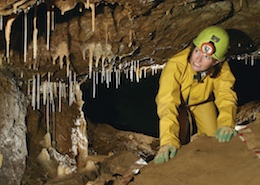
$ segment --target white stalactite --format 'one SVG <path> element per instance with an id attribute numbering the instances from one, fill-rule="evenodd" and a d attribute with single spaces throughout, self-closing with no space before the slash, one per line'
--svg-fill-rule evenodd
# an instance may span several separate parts
<path id="1" fill-rule="evenodd" d="M 35 59 L 36 61 L 37 55 L 37 49 L 38 51 L 37 41 L 38 37 L 37 39 L 38 35 L 37 22 L 37 6 L 35 9 L 33 21 L 33 29 L 34 27 L 33 34 L 33 59 Z"/>
<path id="2" fill-rule="evenodd" d="M 46 117 L 46 129 L 49 134 L 50 128 L 49 113 L 49 96 L 47 92 L 46 101 L 46 109 L 45 107 L 46 111 L 45 115 Z"/>
<path id="3" fill-rule="evenodd" d="M 57 98 L 57 85 L 58 83 L 57 82 L 53 82 L 53 94 L 54 98 Z"/>
<path id="4" fill-rule="evenodd" d="M 116 78 L 115 76 L 116 80 L 116 84 L 115 82 L 116 88 L 117 89 L 118 89 L 119 83 L 119 74 L 118 76 L 119 72 L 116 68 L 115 66 L 114 70 L 115 74 Z"/>
<path id="5" fill-rule="evenodd" d="M 133 61 L 131 61 L 130 68 L 130 81 L 133 82 L 133 76 L 134 68 Z"/>
<path id="6" fill-rule="evenodd" d="M 97 70 L 95 80 L 97 85 L 98 85 L 99 79 L 99 72 Z"/>
<path id="7" fill-rule="evenodd" d="M 28 16 L 27 12 L 24 12 L 24 61 L 26 64 L 27 56 L 27 35 L 28 35 L 27 31 L 28 27 L 27 22 L 28 24 L 27 18 L 27 14 Z"/>
<path id="8" fill-rule="evenodd" d="M 37 108 L 39 111 L 40 107 L 40 84 L 41 86 L 40 81 L 40 75 L 38 72 L 37 77 Z"/>
<path id="9" fill-rule="evenodd" d="M 50 13 L 50 7 L 48 7 L 47 14 L 47 19 L 46 17 L 47 23 L 46 27 L 47 31 L 46 29 L 47 34 L 47 38 L 46 41 L 47 39 L 46 49 L 49 50 L 50 48 L 50 18 L 51 20 Z"/>
<path id="10" fill-rule="evenodd" d="M 43 88 L 42 86 L 43 92 L 43 105 L 46 105 L 47 96 L 46 98 L 47 94 L 47 88 L 46 90 L 47 86 L 46 87 L 47 83 L 45 80 L 43 83 Z"/>
<path id="11" fill-rule="evenodd" d="M 85 0 L 88 2 L 84 2 L 85 8 L 89 9 L 90 5 L 90 1 L 89 0 Z"/>
<path id="12" fill-rule="evenodd" d="M 53 82 L 50 82 L 49 84 L 49 88 L 50 100 L 50 104 L 53 106 L 54 102 L 53 89 Z M 53 111 L 53 107 L 52 108 Z"/>
<path id="13" fill-rule="evenodd" d="M 251 55 L 251 66 L 254 66 L 254 57 L 255 56 Z"/>
<path id="14" fill-rule="evenodd" d="M 108 68 L 104 69 L 106 70 L 106 80 L 107 88 L 109 88 L 109 69 Z"/>
<path id="15" fill-rule="evenodd" d="M 136 80 L 138 84 L 139 82 L 139 80 L 140 76 L 139 78 L 140 74 L 139 61 L 136 61 L 136 71 L 135 69 L 136 73 Z"/>
<path id="16" fill-rule="evenodd" d="M 33 80 L 32 83 L 33 81 L 32 88 L 32 99 L 31 103 L 33 108 L 34 111 L 35 109 L 36 102 L 35 104 L 36 96 L 36 79 L 34 74 L 33 76 Z"/>
<path id="17" fill-rule="evenodd" d="M 49 71 L 48 74 L 47 89 L 46 104 L 47 104 L 46 107 L 46 125 L 47 131 L 49 134 L 50 130 L 50 86 L 49 88 L 50 84 L 50 75 L 51 75 Z"/>
<path id="18" fill-rule="evenodd" d="M 103 56 L 102 58 L 101 61 L 102 59 L 101 68 L 102 66 L 101 73 L 101 83 L 103 83 L 105 78 L 105 68 L 104 63 L 105 59 Z"/>
<path id="19" fill-rule="evenodd" d="M 10 45 L 11 31 L 11 27 L 15 18 L 14 16 L 11 16 L 8 20 L 5 27 L 5 31 L 6 47 L 6 57 L 9 64 L 10 50 L 9 52 Z"/>
<path id="20" fill-rule="evenodd" d="M 96 88 L 96 84 L 95 79 L 96 81 L 95 77 L 96 79 L 96 74 L 95 73 L 97 72 L 93 71 L 93 77 L 92 82 L 93 82 L 92 86 L 93 86 L 92 92 L 93 96 L 91 97 L 95 98 Z"/>

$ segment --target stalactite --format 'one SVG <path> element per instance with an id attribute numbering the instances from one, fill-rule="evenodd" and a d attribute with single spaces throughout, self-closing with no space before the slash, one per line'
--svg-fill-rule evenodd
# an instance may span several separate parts
<path id="1" fill-rule="evenodd" d="M 46 94 L 47 92 L 46 99 L 46 123 L 47 133 L 51 132 L 50 131 L 50 86 L 49 88 L 50 84 L 50 75 L 51 75 L 49 71 L 48 73 L 47 86 L 47 90 Z"/>
<path id="2" fill-rule="evenodd" d="M 93 42 L 94 43 L 90 43 L 88 47 L 89 51 L 89 78 L 90 80 L 92 75 L 93 61 L 93 54 L 95 47 L 95 43 Z"/>
<path id="3" fill-rule="evenodd" d="M 83 4 L 81 2 L 79 5 L 79 12 L 82 12 L 83 10 Z"/>
<path id="4" fill-rule="evenodd" d="M 24 61 L 26 64 L 27 56 L 27 33 L 28 35 L 27 31 L 28 27 L 27 22 L 28 24 L 27 17 L 27 12 L 24 12 Z"/>
<path id="5" fill-rule="evenodd" d="M 57 82 L 53 82 L 53 94 L 54 98 L 57 98 Z"/>
<path id="6" fill-rule="evenodd" d="M 91 97 L 95 98 L 96 90 L 96 74 L 95 73 L 97 72 L 93 71 L 93 75 L 92 84 L 92 94 L 93 96 Z"/>
<path id="7" fill-rule="evenodd" d="M 118 89 L 119 83 L 119 73 L 120 73 L 116 68 L 115 66 L 114 70 L 116 78 L 115 76 L 116 80 L 116 83 L 115 81 L 116 87 L 116 89 Z"/>
<path id="8" fill-rule="evenodd" d="M 85 8 L 89 9 L 90 5 L 90 1 L 88 0 L 87 0 L 84 2 Z"/>
<path id="9" fill-rule="evenodd" d="M 101 83 L 105 82 L 104 81 L 105 75 L 105 65 L 104 67 L 105 58 L 102 57 L 101 61 L 102 59 L 101 66 L 102 69 L 101 70 Z"/>
<path id="10" fill-rule="evenodd" d="M 38 72 L 37 77 L 37 108 L 39 111 L 40 107 L 40 84 L 41 86 L 40 81 L 40 75 Z"/>
<path id="11" fill-rule="evenodd" d="M 248 57 L 246 52 L 245 57 L 245 64 L 249 63 L 248 62 Z"/>
<path id="12" fill-rule="evenodd" d="M 95 5 L 96 4 L 92 3 L 89 5 L 92 11 L 92 30 L 94 33 L 95 29 Z"/>
<path id="13" fill-rule="evenodd" d="M 33 25 L 33 29 L 34 27 L 33 32 L 33 59 L 35 59 L 36 61 L 37 57 L 37 49 L 38 51 L 37 40 L 38 33 L 37 24 L 37 8 L 36 6 L 34 10 Z M 36 62 L 37 61 L 33 62 L 36 63 Z"/>
<path id="14" fill-rule="evenodd" d="M 69 94 L 68 93 L 69 101 L 69 105 L 71 105 L 71 92 L 72 94 L 71 89 L 72 86 L 71 81 L 71 72 L 70 70 L 68 78 L 68 82 Z"/>
<path id="15" fill-rule="evenodd" d="M 48 7 L 47 10 L 47 15 L 46 19 L 47 21 L 46 30 L 47 36 L 46 41 L 47 39 L 46 49 L 49 50 L 50 48 L 50 18 L 51 20 L 50 13 L 50 7 Z"/>
<path id="16" fill-rule="evenodd" d="M 53 87 L 54 87 L 53 84 L 55 83 L 51 82 L 49 84 L 49 90 L 50 98 L 51 110 L 55 112 L 55 104 L 54 100 Z"/>
<path id="17" fill-rule="evenodd" d="M 10 54 L 10 50 L 9 52 L 10 46 L 11 31 L 11 27 L 13 23 L 13 21 L 14 21 L 16 17 L 14 16 L 10 16 L 8 20 L 7 21 L 5 28 L 5 32 L 6 46 L 6 57 L 9 64 L 10 61 L 9 56 Z"/>
<path id="18" fill-rule="evenodd" d="M 43 82 L 43 88 L 42 86 L 43 92 L 43 105 L 46 105 L 46 94 L 47 94 L 46 90 L 47 92 L 46 87 L 46 81 Z"/>
<path id="19" fill-rule="evenodd" d="M 252 54 L 251 59 L 251 66 L 255 65 L 254 64 L 254 56 Z"/>
<path id="20" fill-rule="evenodd" d="M 51 7 L 51 30 L 54 31 L 55 27 L 55 7 L 53 4 Z"/>
<path id="21" fill-rule="evenodd" d="M 58 109 L 60 113 L 62 111 L 61 106 L 62 101 L 61 103 L 62 95 L 62 84 L 60 80 L 59 82 L 59 89 L 58 96 L 58 100 L 59 104 L 58 102 Z"/>
<path id="22" fill-rule="evenodd" d="M 109 70 L 110 69 L 106 68 L 106 80 L 107 88 L 109 88 Z"/>
<path id="23" fill-rule="evenodd" d="M 133 79 L 134 67 L 133 61 L 131 61 L 130 70 L 130 81 L 133 82 Z"/>
<path id="24" fill-rule="evenodd" d="M 0 31 L 4 30 L 3 29 L 3 15 L 0 15 Z"/>
<path id="25" fill-rule="evenodd" d="M 137 83 L 139 83 L 140 75 L 139 61 L 136 61 L 136 79 Z"/>
<path id="26" fill-rule="evenodd" d="M 36 80 L 35 75 L 33 75 L 32 84 L 32 99 L 31 104 L 33 108 L 33 110 L 35 110 L 35 106 L 36 94 Z"/>
<path id="27" fill-rule="evenodd" d="M 27 0 L 23 0 L 15 2 L 12 6 L 13 6 L 13 13 L 16 14 L 17 13 L 17 9 L 20 5 L 24 4 Z"/>

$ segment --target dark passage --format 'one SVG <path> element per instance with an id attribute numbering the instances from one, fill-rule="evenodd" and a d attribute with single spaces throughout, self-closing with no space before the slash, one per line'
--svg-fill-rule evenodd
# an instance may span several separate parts
<path id="1" fill-rule="evenodd" d="M 230 66 L 236 78 L 235 90 L 236 90 L 238 97 L 238 104 L 241 105 L 254 100 L 260 100 L 260 60 L 258 59 L 259 60 L 255 60 L 255 64 L 252 66 L 248 64 L 247 65 L 242 61 L 230 61 Z"/>
<path id="2" fill-rule="evenodd" d="M 107 88 L 105 84 L 99 84 L 97 88 L 96 98 L 92 98 L 92 85 L 85 85 L 81 88 L 84 92 L 84 97 L 85 105 L 84 110 L 86 115 L 92 122 L 105 123 L 109 124 L 119 129 L 127 130 L 132 131 L 143 133 L 148 135 L 157 136 L 158 132 L 158 118 L 156 112 L 155 96 L 156 96 L 158 89 L 158 82 L 160 73 L 144 78 L 140 79 L 140 82 L 138 84 L 134 79 L 134 82 L 131 82 L 122 75 L 121 84 L 117 90 L 114 84 L 110 84 L 111 87 Z M 114 82 L 113 78 L 111 82 Z"/>
<path id="3" fill-rule="evenodd" d="M 84 92 L 84 98 L 85 104 L 84 110 L 86 115 L 92 122 L 109 124 L 119 129 L 134 131 L 154 136 L 158 136 L 158 118 L 156 112 L 155 96 L 156 96 L 158 89 L 158 84 L 160 73 L 156 75 L 147 77 L 146 79 L 141 79 L 139 83 L 130 81 L 129 79 L 125 79 L 121 80 L 121 84 L 117 90 L 112 83 L 110 88 L 106 88 L 106 84 L 100 84 L 98 85 L 96 98 L 92 99 L 92 86 L 86 84 L 81 88 Z M 230 66 L 236 78 L 235 90 L 236 90 L 239 99 L 238 104 L 242 105 L 250 101 L 260 99 L 260 87 L 259 83 L 260 77 L 260 61 L 255 61 L 255 66 L 247 65 L 242 61 L 230 61 Z"/>

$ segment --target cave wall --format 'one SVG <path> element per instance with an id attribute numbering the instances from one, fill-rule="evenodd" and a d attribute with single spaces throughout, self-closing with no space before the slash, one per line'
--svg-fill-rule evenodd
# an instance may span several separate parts
<path id="1" fill-rule="evenodd" d="M 26 138 L 26 134 L 27 130 L 26 123 L 27 107 L 29 102 L 28 99 L 19 88 L 19 85 L 16 78 L 5 72 L 4 73 L 1 68 L 0 73 L 0 94 L 1 92 L 0 101 L 0 108 L 1 112 L 0 121 L 0 149 L 1 161 L 0 174 L 1 184 L 15 185 L 19 185 L 22 179 L 26 166 L 26 160 L 28 153 L 27 143 Z"/>

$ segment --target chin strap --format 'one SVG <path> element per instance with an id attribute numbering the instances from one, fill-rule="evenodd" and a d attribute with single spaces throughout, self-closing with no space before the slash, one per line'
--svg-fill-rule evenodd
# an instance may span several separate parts
<path id="1" fill-rule="evenodd" d="M 194 75 L 194 79 L 198 80 L 198 83 L 202 83 L 204 81 L 202 79 L 207 75 L 207 71 L 203 71 L 205 72 L 196 72 L 198 73 Z"/>

